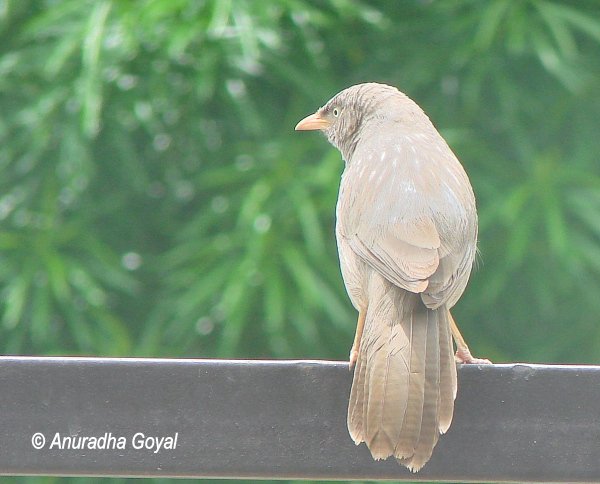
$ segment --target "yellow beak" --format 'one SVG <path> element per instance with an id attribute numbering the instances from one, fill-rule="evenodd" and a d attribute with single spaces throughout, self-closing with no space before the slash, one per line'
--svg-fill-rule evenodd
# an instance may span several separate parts
<path id="1" fill-rule="evenodd" d="M 330 122 L 326 119 L 320 116 L 319 112 L 310 115 L 301 120 L 296 126 L 295 129 L 296 131 L 307 130 L 322 130 L 326 129 L 330 126 Z"/>

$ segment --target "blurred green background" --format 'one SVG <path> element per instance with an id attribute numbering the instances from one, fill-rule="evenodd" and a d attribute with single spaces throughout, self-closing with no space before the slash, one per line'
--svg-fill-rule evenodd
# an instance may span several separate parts
<path id="1" fill-rule="evenodd" d="M 422 106 L 462 161 L 475 188 L 480 214 L 480 263 L 454 313 L 474 353 L 497 361 L 600 363 L 600 1 L 492 0 L 421 1 L 283 0 L 279 2 L 222 0 L 0 0 L 0 341 L 3 354 L 346 359 L 357 318 L 344 292 L 334 241 L 334 209 L 343 161 L 321 135 L 293 132 L 294 124 L 343 88 L 362 81 L 385 82 L 399 87 Z"/>

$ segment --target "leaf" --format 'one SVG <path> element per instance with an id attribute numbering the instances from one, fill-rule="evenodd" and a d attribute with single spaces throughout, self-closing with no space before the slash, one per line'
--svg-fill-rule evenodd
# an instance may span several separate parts
<path id="1" fill-rule="evenodd" d="M 100 117 L 102 106 L 102 85 L 100 81 L 100 56 L 106 24 L 112 4 L 109 0 L 103 0 L 95 3 L 90 14 L 83 41 L 82 54 L 82 70 L 81 85 L 83 101 L 83 129 L 88 136 L 93 137 L 97 134 L 100 128 Z"/>
<path id="2" fill-rule="evenodd" d="M 474 39 L 474 45 L 481 51 L 489 49 L 498 33 L 501 24 L 513 3 L 509 0 L 494 0 L 487 3 L 483 12 L 479 20 L 479 27 Z"/>
<path id="3" fill-rule="evenodd" d="M 547 1 L 545 2 L 541 2 L 542 9 L 550 14 L 562 19 L 570 24 L 579 31 L 587 34 L 600 43 L 600 20 L 590 15 L 587 15 L 580 10 L 565 4 L 561 4 Z"/>

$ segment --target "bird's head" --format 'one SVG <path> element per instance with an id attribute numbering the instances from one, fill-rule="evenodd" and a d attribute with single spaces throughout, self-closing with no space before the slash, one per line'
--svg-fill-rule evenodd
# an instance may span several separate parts
<path id="1" fill-rule="evenodd" d="M 352 86 L 340 92 L 314 113 L 304 118 L 296 125 L 295 130 L 320 130 L 324 133 L 331 144 L 340 150 L 345 160 L 348 161 L 360 138 L 361 128 L 366 121 L 376 119 L 380 116 L 390 97 L 405 96 L 394 87 L 375 83 L 365 83 Z"/>

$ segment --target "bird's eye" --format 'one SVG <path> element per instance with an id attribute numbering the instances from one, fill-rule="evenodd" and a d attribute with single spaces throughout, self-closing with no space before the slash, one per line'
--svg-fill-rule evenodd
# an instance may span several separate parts
<path id="1" fill-rule="evenodd" d="M 338 117 L 339 116 L 339 112 L 338 108 L 334 108 L 333 111 L 333 113 L 334 117 Z"/>

